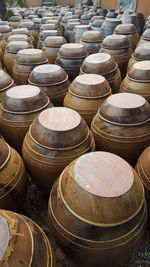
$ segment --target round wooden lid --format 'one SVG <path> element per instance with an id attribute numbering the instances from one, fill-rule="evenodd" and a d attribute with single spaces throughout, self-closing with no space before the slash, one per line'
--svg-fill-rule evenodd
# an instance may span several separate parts
<path id="1" fill-rule="evenodd" d="M 6 95 L 11 98 L 19 99 L 23 99 L 30 98 L 37 96 L 40 92 L 40 89 L 38 87 L 29 85 L 28 86 L 26 85 L 19 85 L 21 86 L 17 86 L 12 88 L 8 90 L 7 89 Z"/>
<path id="2" fill-rule="evenodd" d="M 10 148 L 6 142 L 2 139 L 0 137 L 0 169 L 2 169 L 5 165 L 9 159 L 10 155 Z"/>
<path id="3" fill-rule="evenodd" d="M 47 109 L 42 112 L 41 113 L 39 116 L 39 121 L 42 126 L 50 130 L 55 131 L 67 131 L 71 130 L 75 128 L 80 124 L 81 120 L 81 116 L 75 111 L 69 108 L 61 107 L 56 107 L 48 109 Z"/>
<path id="4" fill-rule="evenodd" d="M 9 242 L 9 228 L 7 223 L 5 219 L 0 215 L 0 261 L 2 260 L 7 250 L 7 249 Z"/>
<path id="5" fill-rule="evenodd" d="M 91 152 L 80 157 L 76 162 L 73 169 L 74 178 L 79 185 L 85 190 L 92 194 L 102 197 L 112 198 L 121 196 L 122 195 L 129 191 L 133 184 L 134 180 L 134 175 L 132 169 L 128 163 L 124 160 L 118 156 L 114 154 L 106 152 Z"/>

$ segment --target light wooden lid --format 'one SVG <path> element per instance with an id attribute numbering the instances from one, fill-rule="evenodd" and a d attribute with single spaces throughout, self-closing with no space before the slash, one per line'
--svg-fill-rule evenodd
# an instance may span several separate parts
<path id="1" fill-rule="evenodd" d="M 77 160 L 73 169 L 74 178 L 81 187 L 90 193 L 102 197 L 106 197 L 111 198 L 118 197 L 126 193 L 132 187 L 134 180 L 134 175 L 132 169 L 128 163 L 124 160 L 118 156 L 114 154 L 106 152 L 92 152 L 82 156 Z"/>

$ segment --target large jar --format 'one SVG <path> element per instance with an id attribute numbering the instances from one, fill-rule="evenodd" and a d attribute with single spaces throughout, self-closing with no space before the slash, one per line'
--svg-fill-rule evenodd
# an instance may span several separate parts
<path id="1" fill-rule="evenodd" d="M 1 33 L 0 34 L 0 48 L 3 54 L 5 51 L 5 47 L 6 49 L 7 43 L 5 39 L 4 39 Z M 3 59 L 3 55 L 1 53 L 1 61 Z"/>
<path id="2" fill-rule="evenodd" d="M 137 62 L 141 61 L 150 60 L 150 43 L 145 43 L 141 44 L 138 46 L 137 47 L 134 51 L 129 61 L 128 66 L 127 72 L 129 72 L 130 68 Z"/>
<path id="3" fill-rule="evenodd" d="M 38 115 L 41 111 L 45 109 L 53 106 L 48 98 L 39 88 L 34 86 L 27 85 L 25 86 L 19 86 L 8 89 L 1 103 L 0 118 L 0 126 L 1 132 L 6 141 L 14 148 L 21 154 L 23 140 L 32 122 Z"/>
<path id="4" fill-rule="evenodd" d="M 89 54 L 97 53 L 99 50 L 101 46 L 101 44 L 104 38 L 103 34 L 98 31 L 87 31 L 85 32 L 84 32 L 81 38 L 81 39 L 80 43 L 84 45 L 86 47 Z"/>
<path id="5" fill-rule="evenodd" d="M 55 106 L 63 106 L 63 101 L 66 94 L 68 90 L 70 83 L 68 79 L 68 75 L 66 73 L 60 66 L 52 64 L 46 64 L 34 68 L 29 77 L 29 84 L 38 86 L 49 98 L 50 100 L 54 105 Z"/>
<path id="6" fill-rule="evenodd" d="M 18 28 L 20 21 L 22 18 L 20 15 L 14 15 L 12 16 L 11 16 L 9 20 L 12 27 L 14 29 Z"/>
<path id="7" fill-rule="evenodd" d="M 117 35 L 113 34 L 106 37 L 105 38 L 102 43 L 101 45 L 100 52 L 109 54 L 114 58 L 118 65 L 119 69 L 120 69 L 122 78 L 124 78 L 126 75 L 127 68 L 129 59 L 130 59 L 132 51 L 132 48 L 130 43 L 127 37 L 123 35 Z"/>
<path id="8" fill-rule="evenodd" d="M 39 65 L 45 64 L 49 61 L 48 60 L 44 52 L 38 49 L 21 49 L 17 54 L 15 59 L 15 63 L 13 69 L 13 76 L 14 80 L 17 85 L 23 85 L 28 84 L 28 79 L 30 74 L 34 68 L 35 67 Z"/>
<path id="9" fill-rule="evenodd" d="M 132 24 L 121 24 L 117 26 L 114 31 L 115 34 L 124 35 L 126 35 L 132 46 L 133 51 L 135 49 L 137 44 L 139 40 L 139 34 L 137 32 L 136 27 Z"/>
<path id="10" fill-rule="evenodd" d="M 81 36 L 82 36 L 85 31 L 90 30 L 91 30 L 91 29 L 90 25 L 76 25 L 74 28 L 71 38 L 71 42 L 74 43 L 74 42 L 76 43 L 80 43 Z"/>
<path id="11" fill-rule="evenodd" d="M 72 81 L 75 77 L 79 75 L 80 69 L 81 66 L 84 60 L 87 56 L 88 54 L 87 49 L 81 44 L 72 43 L 68 44 L 65 44 L 61 46 L 58 52 L 56 60 L 56 64 L 60 66 L 65 70 L 69 77 L 69 80 Z"/>
<path id="12" fill-rule="evenodd" d="M 105 37 L 109 35 L 112 35 L 114 30 L 116 27 L 117 26 L 120 24 L 121 24 L 121 20 L 114 18 L 106 18 L 101 27 L 101 30 Z"/>
<path id="13" fill-rule="evenodd" d="M 33 44 L 30 38 L 30 37 L 25 34 L 13 34 L 15 35 L 10 35 L 7 41 L 7 43 L 11 42 L 12 41 L 24 41 L 28 42 L 31 46 L 32 48 Z"/>
<path id="14" fill-rule="evenodd" d="M 13 69 L 15 61 L 16 56 L 19 50 L 31 48 L 31 46 L 28 42 L 24 41 L 12 41 L 8 43 L 6 47 L 3 60 L 4 64 L 4 66 L 6 70 L 11 77 L 13 77 Z"/>
<path id="15" fill-rule="evenodd" d="M 33 37 L 30 33 L 30 31 L 26 28 L 18 28 L 14 30 L 12 30 L 11 35 L 21 34 L 26 35 L 29 37 L 30 43 L 32 43 L 33 46 L 34 37 L 33 39 Z"/>
<path id="16" fill-rule="evenodd" d="M 130 69 L 124 80 L 122 82 L 120 88 L 120 92 L 133 93 L 141 95 L 150 103 L 150 61 L 141 61 L 136 63 L 130 68 Z"/>
<path id="17" fill-rule="evenodd" d="M 95 139 L 96 143 L 96 149 L 101 150 L 108 151 L 116 154 L 122 157 L 130 163 L 134 164 L 137 160 L 142 151 L 149 145 L 150 141 L 150 104 L 141 96 L 136 94 L 126 93 L 120 93 L 108 97 L 106 101 L 102 104 L 98 112 L 94 118 L 91 125 L 91 130 Z"/>
<path id="18" fill-rule="evenodd" d="M 9 75 L 9 74 L 2 70 L 0 70 L 0 104 L 6 92 L 6 90 L 14 86 L 14 82 L 13 80 Z"/>
<path id="19" fill-rule="evenodd" d="M 47 30 L 40 32 L 39 37 L 38 44 L 37 42 L 37 47 L 38 49 L 42 49 L 43 45 L 43 44 L 45 40 L 48 36 L 59 36 L 60 35 L 58 31 L 59 30 Z"/>
<path id="20" fill-rule="evenodd" d="M 77 76 L 71 84 L 69 88 L 69 90 L 65 97 L 64 102 L 64 106 L 67 107 L 71 108 L 75 110 L 80 113 L 80 115 L 84 118 L 88 125 L 89 126 L 90 126 L 93 118 L 96 114 L 100 106 L 103 102 L 111 93 L 111 89 L 107 81 L 106 81 L 104 77 L 96 74 L 82 74 L 84 75 Z"/>
<path id="21" fill-rule="evenodd" d="M 33 39 L 33 43 L 34 47 L 36 47 L 38 39 L 38 37 L 39 33 L 37 29 L 34 28 L 34 22 L 32 21 L 28 21 L 24 22 L 26 21 L 21 21 L 19 25 L 20 28 L 27 28 L 29 30 L 29 34 L 32 35 Z"/>
<path id="22" fill-rule="evenodd" d="M 125 13 L 121 16 L 121 20 L 123 24 L 134 24 L 138 33 L 140 34 L 140 26 L 138 18 L 136 13 L 128 14 L 130 13 Z"/>
<path id="23" fill-rule="evenodd" d="M 143 236 L 147 220 L 147 211 L 143 186 L 138 176 L 135 171 L 126 161 L 114 154 L 106 152 L 93 152 L 83 155 L 66 167 L 53 187 L 49 198 L 48 209 L 49 219 L 53 228 L 56 239 L 62 248 L 67 254 L 70 257 L 81 266 L 117 267 L 123 264 L 129 264 L 130 259 L 134 250 L 138 247 Z"/>
<path id="24" fill-rule="evenodd" d="M 81 22 L 77 21 L 73 22 L 68 22 L 65 28 L 64 36 L 67 41 L 67 42 L 71 42 L 71 39 L 72 33 L 75 27 L 76 26 L 81 24 Z"/>
<path id="25" fill-rule="evenodd" d="M 42 50 L 44 51 L 48 59 L 48 62 L 51 64 L 55 64 L 55 62 L 59 48 L 64 44 L 67 43 L 64 37 L 60 36 L 49 36 L 51 37 L 47 37 L 44 42 Z"/>
<path id="26" fill-rule="evenodd" d="M 19 210 L 23 209 L 24 204 L 25 200 L 25 195 L 27 187 L 27 179 L 24 164 L 22 159 L 18 153 L 12 148 L 1 138 L 0 139 L 0 156 L 1 154 L 0 161 L 0 183 L 1 187 L 0 194 L 0 209 Z"/>
<path id="27" fill-rule="evenodd" d="M 100 31 L 101 33 L 101 27 L 104 21 L 104 19 L 97 19 L 92 23 L 90 24 L 92 28 L 92 30 L 96 31 Z"/>
<path id="28" fill-rule="evenodd" d="M 89 56 L 84 60 L 80 69 L 80 74 L 85 74 L 85 73 L 89 74 L 90 73 L 103 75 L 109 83 L 113 93 L 117 93 L 119 91 L 121 82 L 121 76 L 120 71 L 117 64 L 113 58 L 109 54 L 105 53 L 96 53 Z"/>
<path id="29" fill-rule="evenodd" d="M 43 267 L 41 266 L 49 267 L 53 267 L 55 266 L 54 262 L 54 258 L 51 246 L 47 237 L 42 229 L 34 222 L 30 219 L 22 215 L 9 211 L 4 210 L 0 210 L 0 223 L 1 235 L 0 239 L 1 247 L 1 254 L 0 261 L 1 267 L 8 266 L 14 266 L 18 267 L 22 265 L 27 266 L 36 266 Z"/>
<path id="30" fill-rule="evenodd" d="M 140 40 L 137 45 L 139 45 L 145 43 L 150 43 L 150 28 L 149 28 L 145 30 L 142 35 Z"/>
<path id="31" fill-rule="evenodd" d="M 40 115 L 35 119 L 30 128 L 25 138 L 23 148 L 23 157 L 28 171 L 31 177 L 42 190 L 48 195 L 54 182 L 58 176 L 70 162 L 78 157 L 83 154 L 94 150 L 95 147 L 93 138 L 86 123 L 76 111 L 63 107 L 57 107 L 48 109 L 40 113 Z"/>
<path id="32" fill-rule="evenodd" d="M 9 25 L 3 24 L 5 25 L 0 25 L 0 33 L 2 34 L 3 40 L 4 38 L 7 42 L 7 40 L 11 33 L 11 27 Z"/>

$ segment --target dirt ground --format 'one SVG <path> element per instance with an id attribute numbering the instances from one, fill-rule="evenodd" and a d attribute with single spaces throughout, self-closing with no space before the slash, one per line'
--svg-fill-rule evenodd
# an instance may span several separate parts
<path id="1" fill-rule="evenodd" d="M 25 211 L 24 210 L 25 215 L 29 217 L 41 226 L 47 235 L 53 248 L 54 253 L 56 261 L 56 266 L 59 267 L 78 267 L 78 265 L 74 264 L 61 250 L 56 243 L 53 237 L 51 228 L 49 227 L 47 217 L 47 202 L 44 197 L 42 193 L 37 189 L 36 185 L 30 182 L 29 186 L 28 187 L 28 191 L 26 196 Z M 143 239 L 139 248 L 134 254 L 132 257 L 129 267 L 150 267 L 150 234 L 146 231 Z"/>

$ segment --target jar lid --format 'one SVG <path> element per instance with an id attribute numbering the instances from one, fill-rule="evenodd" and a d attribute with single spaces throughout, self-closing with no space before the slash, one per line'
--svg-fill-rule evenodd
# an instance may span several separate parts
<path id="1" fill-rule="evenodd" d="M 1 91 L 5 90 L 9 87 L 14 83 L 13 79 L 9 76 L 9 74 L 5 72 L 1 69 L 0 72 L 0 91 Z"/>
<path id="2" fill-rule="evenodd" d="M 0 170 L 3 168 L 8 161 L 10 157 L 10 148 L 6 142 L 1 138 L 0 139 Z M 1 241 L 0 243 L 1 245 Z M 0 251 L 1 253 L 1 249 Z"/>
<path id="3" fill-rule="evenodd" d="M 136 28 L 134 24 L 127 24 L 123 23 L 125 24 L 120 24 L 115 28 L 114 33 L 121 34 L 126 34 L 124 35 L 129 34 L 136 33 L 137 32 Z"/>
<path id="4" fill-rule="evenodd" d="M 11 31 L 11 29 L 9 25 L 0 25 L 0 33 L 6 33 Z"/>
<path id="5" fill-rule="evenodd" d="M 140 61 L 134 64 L 130 69 L 128 73 L 128 75 L 129 79 L 130 79 L 141 82 L 150 82 L 150 59 L 149 61 L 143 60 L 145 61 Z"/>
<path id="6" fill-rule="evenodd" d="M 147 29 L 143 32 L 143 33 L 141 37 L 142 39 L 150 41 L 150 28 L 149 28 Z"/>
<path id="7" fill-rule="evenodd" d="M 137 47 L 134 51 L 133 53 L 133 57 L 138 60 L 150 60 L 150 43 L 145 43 L 141 44 L 138 46 Z"/>
<path id="8" fill-rule="evenodd" d="M 6 47 L 6 51 L 9 53 L 17 54 L 19 50 L 26 49 L 30 48 L 31 46 L 28 42 L 24 41 L 12 41 L 8 43 Z"/>
<path id="9" fill-rule="evenodd" d="M 84 58 L 88 55 L 88 51 L 87 50 L 82 44 L 72 43 L 67 43 L 69 44 L 65 44 L 61 46 L 58 52 L 58 56 L 59 56 L 63 58 Z"/>
<path id="10" fill-rule="evenodd" d="M 12 30 L 11 35 L 18 34 L 24 34 L 29 35 L 29 30 L 26 28 L 19 28 Z"/>
<path id="11" fill-rule="evenodd" d="M 52 36 L 58 36 L 59 34 L 58 30 L 45 30 L 41 32 L 40 32 L 39 36 L 42 41 L 43 41 L 47 38 L 45 37 Z"/>
<path id="12" fill-rule="evenodd" d="M 101 32 L 97 31 L 93 31 L 89 30 L 89 31 L 84 32 L 81 38 L 82 41 L 85 42 L 93 43 L 97 42 L 101 42 L 104 38 L 104 36 Z"/>
<path id="13" fill-rule="evenodd" d="M 24 41 L 29 42 L 29 37 L 27 35 L 23 34 L 16 34 L 9 36 L 9 37 L 7 41 L 7 42 L 14 41 Z"/>
<path id="14" fill-rule="evenodd" d="M 7 250 L 9 242 L 9 237 L 10 239 L 9 232 L 9 228 L 7 222 L 4 217 L 0 215 L 0 233 L 1 231 L 0 240 L 0 260 L 1 262 Z"/>
<path id="15" fill-rule="evenodd" d="M 137 94 L 127 93 L 120 93 L 109 96 L 104 102 L 103 102 L 98 112 L 99 116 L 105 121 L 114 124 L 119 125 L 130 126 L 139 125 L 144 123 L 150 121 L 150 105 L 146 100 L 145 98 Z"/>
<path id="16" fill-rule="evenodd" d="M 122 49 L 131 47 L 131 45 L 128 39 L 125 35 L 118 35 L 112 34 L 114 35 L 110 35 L 106 37 L 105 38 L 102 43 L 101 46 L 104 48 L 114 50 Z"/>
<path id="17" fill-rule="evenodd" d="M 57 47 L 59 48 L 60 46 L 67 43 L 64 37 L 62 36 L 50 36 L 46 38 L 44 42 L 44 46 L 47 47 L 55 47 L 53 48 Z"/>
<path id="18" fill-rule="evenodd" d="M 42 63 L 40 64 L 45 63 L 49 62 L 48 61 L 48 60 L 45 53 L 42 50 L 38 49 L 34 49 L 30 48 L 32 49 L 24 49 L 20 50 L 16 56 L 15 60 L 16 60 L 17 63 L 20 63 L 25 65 L 25 64 L 29 65 L 28 64 L 34 65 L 34 64 L 36 65 Z"/>

